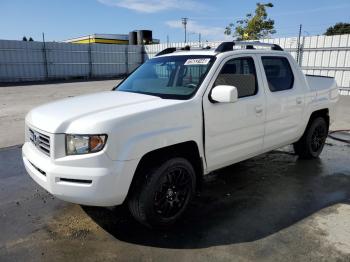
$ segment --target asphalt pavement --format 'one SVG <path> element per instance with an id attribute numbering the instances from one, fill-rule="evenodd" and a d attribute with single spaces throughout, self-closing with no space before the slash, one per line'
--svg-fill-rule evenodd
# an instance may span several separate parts
<path id="1" fill-rule="evenodd" d="M 14 139 L 2 143 L 11 146 L 0 148 L 0 261 L 187 261 L 350 261 L 350 145 L 329 138 L 320 159 L 308 161 L 298 159 L 289 146 L 231 166 L 213 173 L 206 178 L 201 191 L 195 198 L 182 220 L 171 229 L 159 231 L 150 230 L 140 225 L 131 218 L 124 206 L 111 208 L 88 207 L 65 202 L 57 199 L 42 189 L 26 174 L 21 157 L 21 136 L 17 134 Z M 0 95 L 0 104 L 6 104 L 6 114 L 1 111 L 0 119 L 11 122 L 10 116 L 19 116 L 18 122 L 22 125 L 26 110 L 41 102 L 46 96 L 38 95 L 31 98 L 29 90 L 24 86 L 16 90 L 23 90 L 22 98 L 28 98 L 23 107 L 16 109 L 16 91 L 0 88 L 2 94 L 12 92 L 12 97 L 8 95 L 6 100 Z M 115 82 L 102 81 L 96 84 L 89 83 L 90 88 L 84 89 L 85 84 L 51 87 L 51 99 L 72 95 L 109 89 Z M 342 97 L 339 114 L 333 129 L 344 129 L 350 122 L 350 97 Z M 2 136 L 18 132 L 2 125 L 0 129 Z M 41 90 L 42 86 L 32 86 L 31 90 Z"/>

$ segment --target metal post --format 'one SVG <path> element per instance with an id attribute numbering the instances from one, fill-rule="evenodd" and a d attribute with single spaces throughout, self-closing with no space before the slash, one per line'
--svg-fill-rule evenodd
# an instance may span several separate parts
<path id="1" fill-rule="evenodd" d="M 300 49 L 299 62 L 299 66 L 302 66 L 303 57 L 304 49 L 305 39 L 305 35 L 304 37 L 303 35 L 302 40 L 300 44 Z"/>
<path id="2" fill-rule="evenodd" d="M 87 77 L 92 78 L 93 75 L 92 70 L 92 54 L 91 41 L 91 37 L 89 34 L 89 44 L 88 48 L 89 64 L 89 76 Z"/>
<path id="3" fill-rule="evenodd" d="M 300 53 L 300 49 L 301 45 L 300 46 L 301 42 L 300 44 L 301 38 L 302 24 L 300 24 L 299 28 L 299 32 L 297 46 L 297 53 L 296 60 L 298 63 L 299 64 Z"/>
<path id="4" fill-rule="evenodd" d="M 43 45 L 43 50 L 42 48 L 43 52 L 44 64 L 45 72 L 45 76 L 47 80 L 49 79 L 49 75 L 48 66 L 47 55 L 46 51 L 45 36 L 43 31 L 42 35 Z"/>
<path id="5" fill-rule="evenodd" d="M 145 46 L 143 44 L 141 47 L 141 63 L 142 65 L 145 61 L 145 54 L 146 54 L 145 50 Z"/>
<path id="6" fill-rule="evenodd" d="M 125 70 L 125 74 L 128 75 L 129 71 L 129 70 L 128 66 L 129 68 L 128 55 L 128 45 L 126 45 L 125 48 L 125 64 L 126 68 Z"/>

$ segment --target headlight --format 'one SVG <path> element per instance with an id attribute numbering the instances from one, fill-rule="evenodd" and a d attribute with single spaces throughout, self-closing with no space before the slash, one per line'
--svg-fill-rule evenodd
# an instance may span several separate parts
<path id="1" fill-rule="evenodd" d="M 66 151 L 67 155 L 74 155 L 83 154 L 94 153 L 100 151 L 104 148 L 107 139 L 107 135 L 75 135 L 67 134 L 66 137 Z"/>

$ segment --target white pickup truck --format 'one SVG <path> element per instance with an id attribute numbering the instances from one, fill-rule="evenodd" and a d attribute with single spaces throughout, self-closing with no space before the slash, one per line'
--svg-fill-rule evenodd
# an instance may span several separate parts
<path id="1" fill-rule="evenodd" d="M 86 205 L 113 206 L 126 203 L 135 219 L 148 226 L 166 226 L 175 222 L 183 213 L 203 176 L 213 171 L 286 145 L 293 144 L 296 154 L 303 158 L 317 158 L 321 152 L 335 113 L 335 106 L 338 99 L 338 89 L 333 78 L 305 76 L 294 59 L 277 45 L 254 42 L 224 42 L 215 49 L 192 50 L 187 47 L 180 51 L 173 48 L 166 49 L 142 65 L 111 91 L 64 99 L 35 108 L 26 115 L 25 140 L 22 151 L 24 164 L 28 173 L 37 183 L 56 197 L 67 201 Z"/>

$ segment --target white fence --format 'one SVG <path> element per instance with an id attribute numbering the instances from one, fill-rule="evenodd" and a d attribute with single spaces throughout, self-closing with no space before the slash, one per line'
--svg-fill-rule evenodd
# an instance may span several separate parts
<path id="1" fill-rule="evenodd" d="M 143 62 L 142 46 L 114 45 L 92 44 L 83 45 L 64 43 L 49 42 L 45 43 L 39 42 L 29 42 L 5 40 L 0 40 L 0 82 L 37 81 L 55 79 L 84 78 L 113 77 L 124 75 L 133 70 Z"/>
<path id="2" fill-rule="evenodd" d="M 348 92 L 347 89 L 350 88 L 350 35 L 338 35 L 336 36 L 310 36 L 301 38 L 300 44 L 298 49 L 298 38 L 294 37 L 290 38 L 278 38 L 261 40 L 264 42 L 279 44 L 283 48 L 291 53 L 296 60 L 298 55 L 299 62 L 304 72 L 308 74 L 336 77 L 335 78 L 339 87 L 345 88 L 344 92 Z M 183 43 L 160 44 L 145 46 L 145 51 L 148 57 L 152 57 L 160 51 L 168 47 L 182 47 L 186 45 Z M 206 46 L 217 47 L 221 42 L 208 42 L 198 43 L 199 42 L 186 43 L 192 46 Z"/>
<path id="3" fill-rule="evenodd" d="M 91 44 L 84 45 L 50 42 L 46 43 L 38 42 L 29 42 L 5 40 L 0 40 L 0 82 L 8 82 L 76 78 L 90 78 L 123 76 L 131 71 L 146 60 L 167 47 L 183 47 L 185 43 L 174 43 L 143 46 Z M 350 91 L 350 35 L 339 35 L 337 36 L 316 36 L 302 37 L 298 49 L 298 41 L 297 37 L 268 39 L 261 41 L 278 44 L 283 48 L 291 53 L 295 58 L 299 57 L 299 63 L 305 73 L 335 77 L 339 86 L 343 88 L 345 93 Z M 221 41 L 200 43 L 196 42 L 188 43 L 192 46 L 218 46 Z"/>

